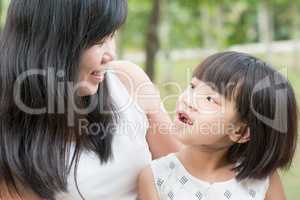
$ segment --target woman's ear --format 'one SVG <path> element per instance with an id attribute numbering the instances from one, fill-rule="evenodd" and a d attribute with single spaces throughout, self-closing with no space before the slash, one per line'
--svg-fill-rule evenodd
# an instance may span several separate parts
<path id="1" fill-rule="evenodd" d="M 249 141 L 251 136 L 250 132 L 250 128 L 247 126 L 243 126 L 241 127 L 237 130 L 230 134 L 229 135 L 230 138 L 233 142 L 243 144 L 241 143 L 245 143 Z"/>

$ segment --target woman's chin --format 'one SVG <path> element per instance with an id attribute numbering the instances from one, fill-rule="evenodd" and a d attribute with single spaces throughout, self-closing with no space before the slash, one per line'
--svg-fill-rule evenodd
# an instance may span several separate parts
<path id="1" fill-rule="evenodd" d="M 90 96 L 96 94 L 98 90 L 99 85 L 95 86 L 91 86 L 82 88 L 79 89 L 78 94 L 80 96 Z"/>

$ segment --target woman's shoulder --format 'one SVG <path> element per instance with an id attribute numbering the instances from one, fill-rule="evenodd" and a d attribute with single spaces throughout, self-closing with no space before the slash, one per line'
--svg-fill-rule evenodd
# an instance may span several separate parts
<path id="1" fill-rule="evenodd" d="M 159 106 L 160 106 L 160 95 L 158 89 L 154 85 L 148 76 L 141 67 L 131 62 L 127 61 L 113 61 L 107 64 L 108 69 L 111 69 L 125 87 L 130 95 L 139 105 L 146 113 L 150 112 Z"/>
<path id="2" fill-rule="evenodd" d="M 107 65 L 108 69 L 110 69 L 114 71 L 114 72 L 127 88 L 134 87 L 138 87 L 139 84 L 147 82 L 146 83 L 152 82 L 151 81 L 148 76 L 141 67 L 136 64 L 132 63 L 133 62 L 120 60 L 118 61 L 113 61 L 108 63 Z"/>

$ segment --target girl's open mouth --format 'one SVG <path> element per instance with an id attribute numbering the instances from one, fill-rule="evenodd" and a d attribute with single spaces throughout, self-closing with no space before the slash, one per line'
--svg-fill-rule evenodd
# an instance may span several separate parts
<path id="1" fill-rule="evenodd" d="M 182 112 L 178 112 L 177 114 L 178 120 L 185 124 L 192 125 L 193 125 L 193 121 L 191 119 L 186 113 Z"/>

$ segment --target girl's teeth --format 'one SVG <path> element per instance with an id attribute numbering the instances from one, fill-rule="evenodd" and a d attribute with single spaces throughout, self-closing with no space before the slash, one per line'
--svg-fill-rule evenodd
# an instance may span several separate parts
<path id="1" fill-rule="evenodd" d="M 179 114 L 179 120 L 186 124 L 191 125 L 193 125 L 193 122 L 185 116 L 181 114 Z"/>

